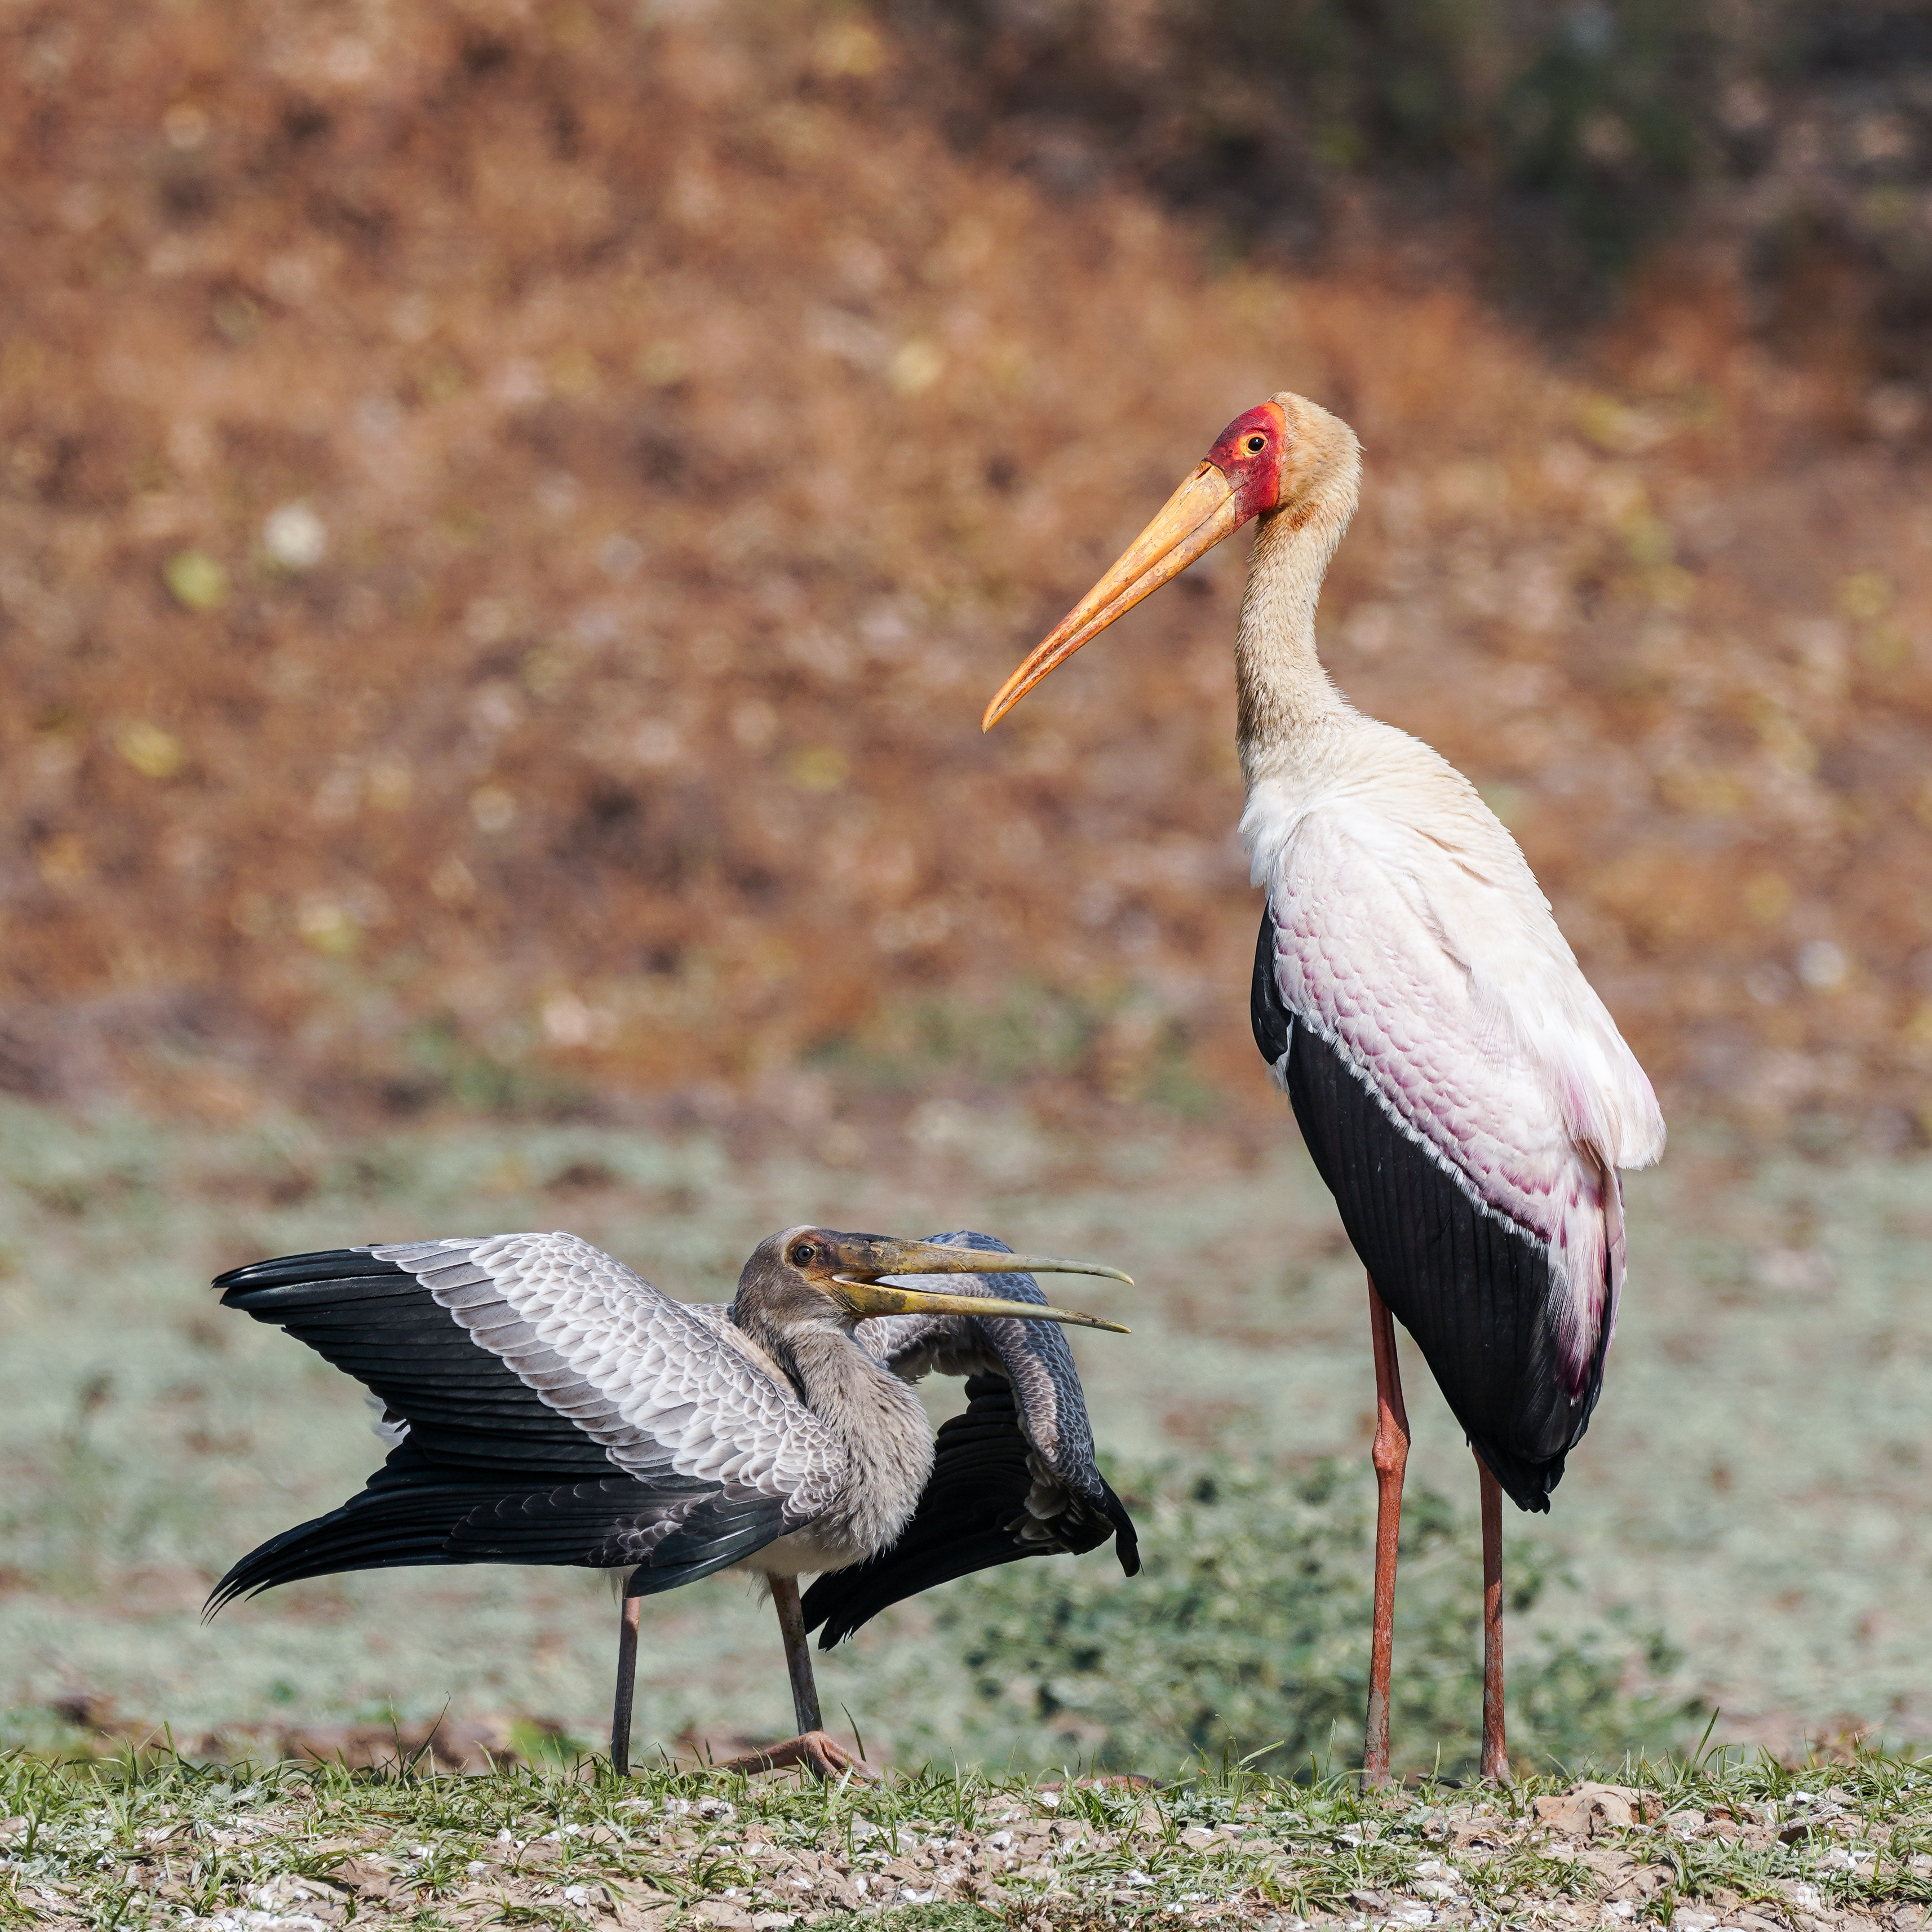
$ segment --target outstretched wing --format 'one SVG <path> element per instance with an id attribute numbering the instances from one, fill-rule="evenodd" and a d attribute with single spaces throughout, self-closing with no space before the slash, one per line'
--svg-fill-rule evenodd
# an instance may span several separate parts
<path id="1" fill-rule="evenodd" d="M 567 1234 L 528 1234 L 340 1250 L 259 1263 L 220 1277 L 224 1304 L 282 1327 L 362 1382 L 383 1410 L 383 1433 L 398 1445 L 364 1491 L 336 1511 L 272 1540 L 242 1561 L 217 1587 L 210 1605 L 300 1576 L 404 1564 L 495 1561 L 638 1568 L 630 1590 L 648 1594 L 722 1568 L 812 1520 L 837 1468 L 838 1446 L 820 1422 L 756 1355 L 592 1246 Z"/>
<path id="2" fill-rule="evenodd" d="M 1098 1471 L 1083 1394 L 1066 1334 L 1058 1325 L 1010 1318 L 914 1316 L 883 1318 L 861 1325 L 860 1340 L 896 1372 L 913 1381 L 932 1371 L 967 1377 L 968 1410 L 939 1428 L 932 1471 L 913 1517 L 893 1546 L 862 1564 L 820 1576 L 806 1593 L 802 1605 L 808 1631 L 823 1626 L 820 1647 L 832 1647 L 891 1604 L 956 1577 L 1030 1555 L 1086 1552 L 1113 1536 L 1124 1572 L 1132 1576 L 1139 1569 L 1136 1531 L 1127 1511 Z M 1029 1274 L 958 1278 L 948 1291 L 1043 1304 L 1047 1299 Z M 962 1232 L 933 1237 L 940 1243 L 1006 1252 L 1007 1245 L 985 1234 Z"/>

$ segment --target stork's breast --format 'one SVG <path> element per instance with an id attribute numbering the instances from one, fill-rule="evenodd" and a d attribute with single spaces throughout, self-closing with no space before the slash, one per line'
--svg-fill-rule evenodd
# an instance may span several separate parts
<path id="1" fill-rule="evenodd" d="M 773 1540 L 729 1568 L 736 1571 L 777 1576 L 813 1575 L 841 1569 L 862 1561 L 873 1552 L 850 1538 L 831 1530 L 823 1533 L 816 1524 Z"/>

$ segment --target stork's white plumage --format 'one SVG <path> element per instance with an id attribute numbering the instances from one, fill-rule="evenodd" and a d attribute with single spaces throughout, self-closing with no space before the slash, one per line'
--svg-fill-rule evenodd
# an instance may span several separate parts
<path id="1" fill-rule="evenodd" d="M 1466 778 L 1420 740 L 1358 712 L 1334 686 L 1316 655 L 1314 614 L 1326 570 L 1358 502 L 1361 453 L 1348 425 L 1306 399 L 1286 392 L 1236 418 L 1136 542 L 1009 680 L 986 711 L 988 728 L 1066 656 L 1251 518 L 1260 518 L 1236 644 L 1244 841 L 1266 900 L 1250 996 L 1253 1028 L 1368 1271 L 1380 1414 L 1375 1455 L 1381 1490 L 1366 1768 L 1388 1775 L 1387 1697 L 1396 1528 L 1407 1439 L 1389 1311 L 1409 1327 L 1475 1449 L 1483 1472 L 1486 1610 L 1484 1773 L 1503 1776 L 1498 1481 L 1523 1508 L 1544 1509 L 1596 1401 L 1625 1270 L 1620 1168 L 1647 1166 L 1661 1154 L 1664 1127 L 1650 1084 L 1574 958 L 1517 844 Z"/>
<path id="2" fill-rule="evenodd" d="M 626 1768 L 640 1599 L 728 1568 L 760 1570 L 772 1581 L 802 1735 L 738 1768 L 801 1762 L 824 1774 L 855 1764 L 822 1730 L 805 1633 L 821 1621 L 834 1641 L 892 1602 L 938 1581 L 1018 1556 L 1093 1548 L 1113 1535 L 1128 1574 L 1138 1567 L 1132 1522 L 1095 1468 L 1077 1375 L 1055 1324 L 1116 1326 L 1048 1306 L 1031 1278 L 1039 1270 L 1116 1275 L 1103 1266 L 1016 1256 L 991 1238 L 964 1232 L 923 1242 L 796 1227 L 759 1245 L 728 1306 L 677 1302 L 591 1244 L 565 1232 L 447 1239 L 295 1256 L 235 1270 L 218 1281 L 225 1304 L 284 1328 L 362 1382 L 376 1404 L 389 1460 L 341 1508 L 275 1537 L 239 1561 L 217 1586 L 208 1606 L 301 1578 L 369 1568 L 502 1562 L 599 1568 L 627 1573 L 613 1738 L 613 1762 Z M 971 1376 L 969 1412 L 934 1435 L 910 1382 L 931 1367 Z M 802 1610 L 797 1575 L 825 1574 Z M 913 1277 L 951 1276 L 955 1292 L 932 1292 Z M 868 1347 L 859 1324 L 875 1320 L 886 1332 Z"/>
<path id="3" fill-rule="evenodd" d="M 1538 1237 L 1547 1254 L 1557 1341 L 1567 1393 L 1580 1396 L 1613 1315 L 1624 1270 L 1618 1167 L 1646 1166 L 1661 1152 L 1663 1124 L 1648 1083 L 1562 935 L 1522 853 L 1467 780 L 1420 740 L 1349 710 L 1337 710 L 1329 729 L 1312 734 L 1251 784 L 1241 825 L 1256 884 L 1265 886 L 1274 929 L 1273 980 L 1284 1007 L 1342 1060 L 1388 1118 L 1486 1210 Z"/>

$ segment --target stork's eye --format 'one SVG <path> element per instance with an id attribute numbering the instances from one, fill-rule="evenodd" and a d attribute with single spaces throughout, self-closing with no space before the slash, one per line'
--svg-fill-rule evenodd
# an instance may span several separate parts
<path id="1" fill-rule="evenodd" d="M 1250 454 L 1258 454 L 1266 447 L 1265 437 L 1258 434 L 1251 435 L 1246 440 L 1246 447 Z"/>
<path id="2" fill-rule="evenodd" d="M 798 1266 L 808 1265 L 817 1258 L 818 1250 L 812 1243 L 802 1242 L 796 1245 L 791 1251 L 790 1259 L 794 1264 Z"/>

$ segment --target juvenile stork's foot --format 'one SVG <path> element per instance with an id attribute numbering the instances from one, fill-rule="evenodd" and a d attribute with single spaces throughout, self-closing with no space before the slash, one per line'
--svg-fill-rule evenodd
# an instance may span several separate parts
<path id="1" fill-rule="evenodd" d="M 876 1780 L 880 1774 L 820 1729 L 807 1732 L 789 1741 L 716 1765 L 712 1768 L 749 1776 L 765 1772 L 802 1766 L 821 1780 L 832 1781 L 848 1774 L 866 1780 Z"/>

